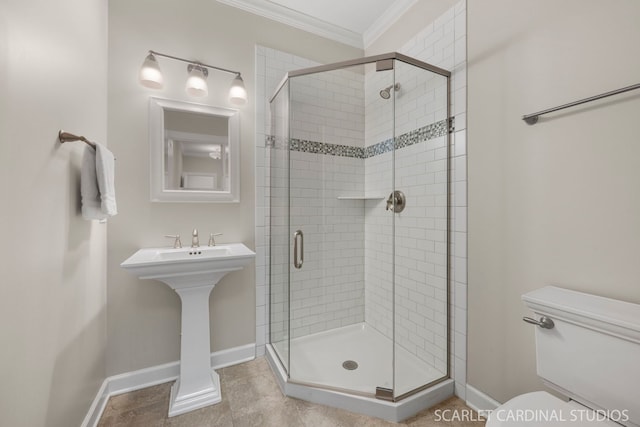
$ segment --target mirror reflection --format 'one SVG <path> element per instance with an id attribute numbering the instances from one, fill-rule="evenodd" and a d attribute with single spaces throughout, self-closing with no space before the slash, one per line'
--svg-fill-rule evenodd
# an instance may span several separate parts
<path id="1" fill-rule="evenodd" d="M 239 114 L 238 110 L 188 102 L 151 97 L 149 105 L 150 191 L 150 199 L 154 202 L 202 202 L 235 203 L 239 202 L 240 192 L 240 161 Z"/>
<path id="2" fill-rule="evenodd" d="M 165 133 L 164 144 L 164 185 L 167 190 L 189 190 L 230 191 L 229 172 L 230 168 L 229 153 L 228 117 L 197 114 L 189 112 L 170 110 L 164 110 Z"/>

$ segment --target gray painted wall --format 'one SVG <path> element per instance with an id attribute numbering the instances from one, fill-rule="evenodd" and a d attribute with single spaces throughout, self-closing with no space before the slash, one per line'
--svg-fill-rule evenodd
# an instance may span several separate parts
<path id="1" fill-rule="evenodd" d="M 83 220 L 80 213 L 79 174 L 82 154 L 86 147 L 82 142 L 57 143 L 57 133 L 61 128 L 107 145 L 107 3 L 102 0 L 19 1 L 9 0 L 0 5 L 0 190 L 1 197 L 0 294 L 0 425 L 20 427 L 63 427 L 80 425 L 105 376 L 106 318 L 106 225 Z"/>
<path id="2" fill-rule="evenodd" d="M 551 284 L 640 304 L 640 197 L 640 150 L 637 121 L 640 106 L 640 94 L 632 93 L 543 117 L 536 126 L 528 126 L 519 118 L 523 115 L 639 82 L 640 68 L 636 42 L 640 39 L 640 2 L 629 0 L 600 1 L 588 0 L 517 2 L 508 0 L 468 1 L 469 104 L 468 117 L 469 217 L 469 302 L 468 383 L 501 402 L 521 393 L 543 388 L 535 374 L 534 329 L 520 320 L 528 313 L 520 299 L 522 293 Z"/>
<path id="3" fill-rule="evenodd" d="M 110 224 L 108 237 L 109 253 L 108 374 L 112 375 L 179 360 L 180 303 L 178 297 L 168 286 L 156 281 L 141 281 L 121 269 L 118 265 L 140 247 L 171 245 L 162 235 L 179 233 L 187 243 L 192 229 L 196 226 L 204 237 L 210 232 L 222 232 L 219 242 L 242 242 L 254 249 L 255 200 L 254 145 L 255 103 L 264 102 L 255 98 L 255 44 L 260 44 L 307 56 L 321 62 L 330 62 L 362 56 L 362 51 L 208 0 L 191 0 L 186 7 L 184 2 L 147 0 L 136 1 L 112 0 L 109 4 L 109 130 L 114 148 L 118 153 L 118 180 L 121 215 Z M 164 90 L 156 91 L 142 87 L 137 81 L 138 71 L 148 49 L 241 71 L 248 91 L 249 103 L 241 109 L 241 195 L 239 204 L 149 203 L 149 154 L 147 130 L 148 97 L 153 96 L 228 107 L 227 94 L 233 75 L 212 71 L 208 77 L 209 97 L 192 99 L 185 94 L 186 64 L 158 58 L 165 80 Z M 210 299 L 212 352 L 255 342 L 255 269 L 253 265 L 224 277 L 213 291 Z"/>

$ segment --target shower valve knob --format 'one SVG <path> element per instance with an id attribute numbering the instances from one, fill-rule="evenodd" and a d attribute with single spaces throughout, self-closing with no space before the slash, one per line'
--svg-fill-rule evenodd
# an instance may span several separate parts
<path id="1" fill-rule="evenodd" d="M 386 210 L 391 210 L 392 212 L 399 213 L 403 211 L 406 206 L 406 197 L 402 191 L 396 190 L 390 194 L 386 202 Z"/>

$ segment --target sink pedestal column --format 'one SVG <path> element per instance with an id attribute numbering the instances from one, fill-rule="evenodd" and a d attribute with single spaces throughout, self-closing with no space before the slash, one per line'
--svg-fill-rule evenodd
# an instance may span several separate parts
<path id="1" fill-rule="evenodd" d="M 209 311 L 209 296 L 215 284 L 201 286 L 178 288 L 174 289 L 180 297 L 182 304 L 182 312 L 180 373 L 178 379 L 171 388 L 169 412 L 170 417 L 220 402 L 221 398 L 219 375 L 211 369 L 210 348 Z"/>
<path id="2" fill-rule="evenodd" d="M 221 396 L 219 376 L 211 367 L 209 297 L 214 286 L 228 273 L 241 270 L 253 260 L 256 254 L 241 243 L 231 243 L 213 247 L 179 248 L 175 249 L 161 248 L 140 249 L 120 265 L 141 279 L 155 279 L 165 283 L 177 293 L 181 300 L 181 350 L 179 378 L 172 387 L 168 414 L 170 417 L 221 402 Z"/>

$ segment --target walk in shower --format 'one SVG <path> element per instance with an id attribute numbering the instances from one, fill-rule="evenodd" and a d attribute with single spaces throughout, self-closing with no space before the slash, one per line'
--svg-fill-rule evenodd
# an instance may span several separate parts
<path id="1" fill-rule="evenodd" d="M 393 53 L 289 72 L 270 101 L 271 123 L 267 146 L 269 186 L 269 339 L 267 357 L 279 373 L 287 394 L 397 421 L 454 393 L 449 376 L 449 188 L 450 72 L 397 53 Z M 413 402 L 423 399 L 402 410 L 402 402 Z"/>

